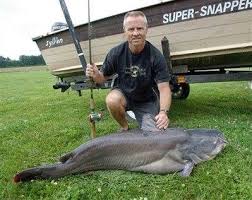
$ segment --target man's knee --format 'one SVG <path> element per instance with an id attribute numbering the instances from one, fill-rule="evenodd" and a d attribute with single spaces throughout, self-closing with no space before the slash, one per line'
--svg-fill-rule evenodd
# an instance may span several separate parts
<path id="1" fill-rule="evenodd" d="M 109 94 L 108 94 L 106 98 L 106 104 L 110 107 L 114 105 L 118 105 L 120 101 L 119 100 L 118 98 L 113 95 Z"/>
<path id="2" fill-rule="evenodd" d="M 124 107 L 126 106 L 126 102 L 125 98 L 121 92 L 120 91 L 116 91 L 112 90 L 107 96 L 106 99 L 106 103 L 108 107 L 118 107 L 122 106 Z"/>

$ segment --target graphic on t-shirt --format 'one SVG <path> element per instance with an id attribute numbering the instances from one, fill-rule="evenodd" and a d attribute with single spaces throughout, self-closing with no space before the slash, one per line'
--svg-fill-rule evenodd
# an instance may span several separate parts
<path id="1" fill-rule="evenodd" d="M 146 70 L 141 68 L 141 67 L 135 65 L 133 66 L 129 67 L 131 68 L 126 68 L 125 73 L 126 74 L 130 74 L 131 76 L 131 77 L 135 78 L 139 76 L 145 76 L 146 74 Z"/>

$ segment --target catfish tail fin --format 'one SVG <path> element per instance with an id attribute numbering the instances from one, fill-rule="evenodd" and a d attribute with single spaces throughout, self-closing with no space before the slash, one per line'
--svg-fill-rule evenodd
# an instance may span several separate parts
<path id="1" fill-rule="evenodd" d="M 42 172 L 41 168 L 30 168 L 32 169 L 25 170 L 21 172 L 16 174 L 13 179 L 13 180 L 15 183 L 28 181 L 36 179 L 39 179 L 41 177 L 42 173 Z"/>
<path id="2" fill-rule="evenodd" d="M 13 181 L 16 183 L 20 182 L 24 182 L 37 179 L 41 179 L 58 178 L 67 175 L 71 173 L 71 170 L 65 165 L 61 163 L 55 163 L 57 164 L 41 166 L 25 170 L 18 173 L 14 176 Z"/>

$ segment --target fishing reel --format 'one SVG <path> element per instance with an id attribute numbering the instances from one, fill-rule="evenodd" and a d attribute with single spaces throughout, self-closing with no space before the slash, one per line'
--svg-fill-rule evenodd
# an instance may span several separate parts
<path id="1" fill-rule="evenodd" d="M 88 117 L 91 129 L 91 137 L 93 140 L 96 136 L 96 132 L 95 123 L 96 121 L 100 121 L 102 117 L 102 114 L 101 113 L 97 113 L 93 111 L 89 114 L 89 115 Z"/>
<path id="2" fill-rule="evenodd" d="M 102 113 L 91 112 L 88 117 L 90 122 L 94 122 L 99 121 L 102 119 Z"/>

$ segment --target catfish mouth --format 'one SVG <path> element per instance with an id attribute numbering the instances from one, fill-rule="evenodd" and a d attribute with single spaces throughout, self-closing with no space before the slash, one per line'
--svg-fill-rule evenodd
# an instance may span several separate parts
<path id="1" fill-rule="evenodd" d="M 211 157 L 213 157 L 213 158 L 223 150 L 228 143 L 225 139 L 221 138 L 217 138 L 219 139 L 216 141 L 216 147 L 211 153 Z"/>

